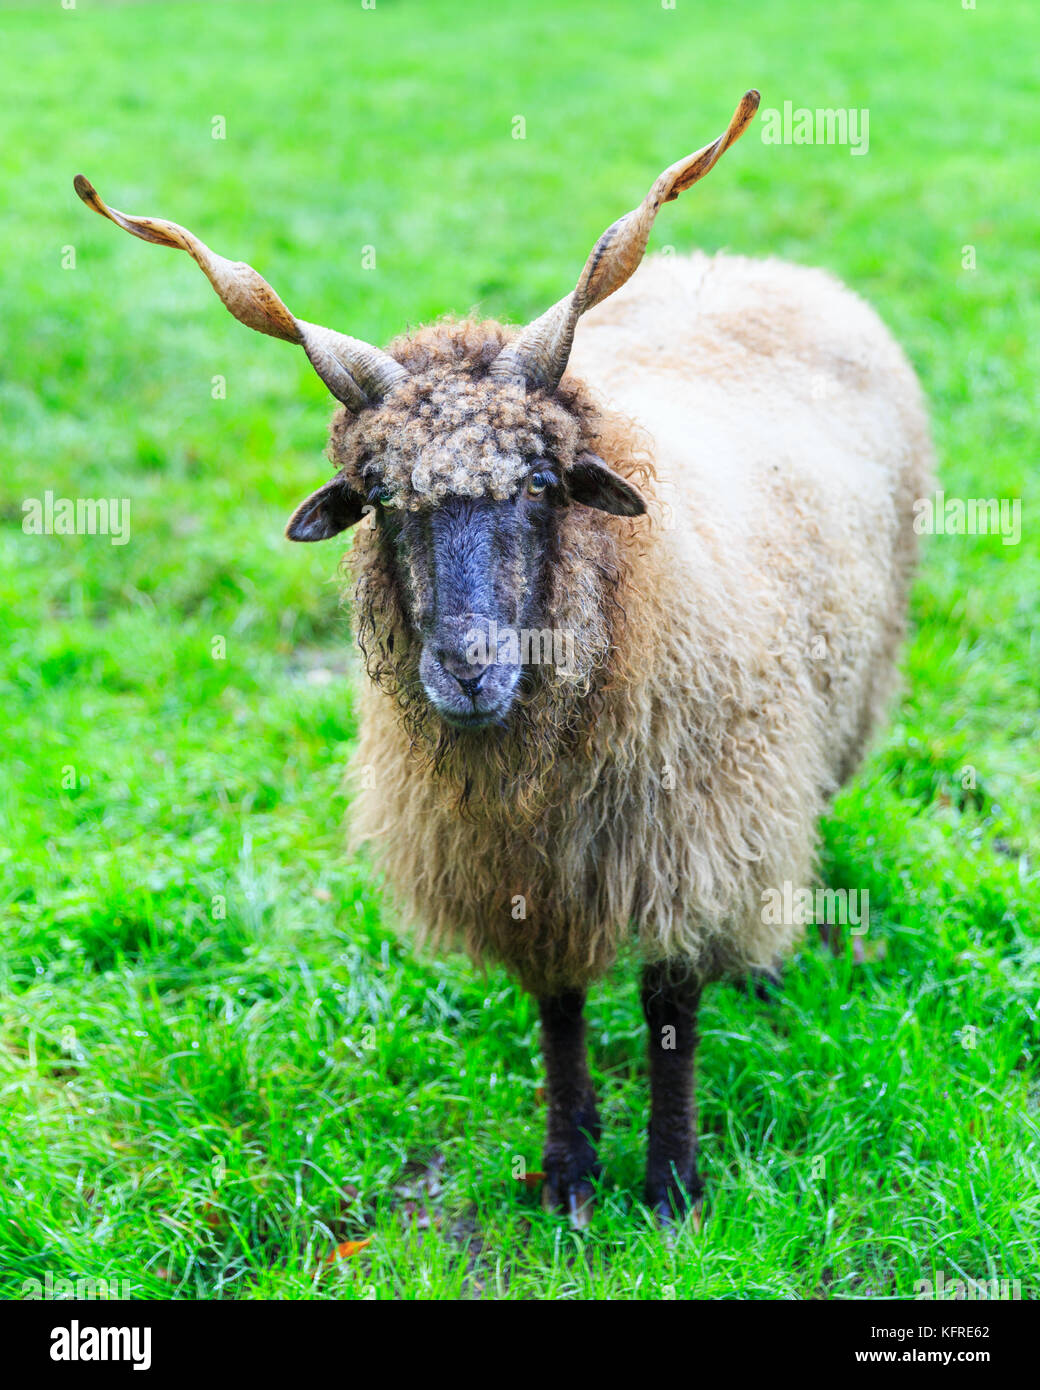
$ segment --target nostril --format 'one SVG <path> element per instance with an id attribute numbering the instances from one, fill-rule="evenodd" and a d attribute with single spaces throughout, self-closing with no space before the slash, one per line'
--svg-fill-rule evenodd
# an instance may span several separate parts
<path id="1" fill-rule="evenodd" d="M 454 678 L 463 691 L 472 698 L 477 694 L 486 676 L 489 666 L 485 664 L 475 663 L 441 648 L 436 654 L 438 662 L 445 671 Z"/>
<path id="2" fill-rule="evenodd" d="M 463 677 L 456 675 L 455 678 L 457 682 L 466 694 L 471 698 L 475 698 L 480 689 L 486 674 L 486 668 L 475 676 Z"/>

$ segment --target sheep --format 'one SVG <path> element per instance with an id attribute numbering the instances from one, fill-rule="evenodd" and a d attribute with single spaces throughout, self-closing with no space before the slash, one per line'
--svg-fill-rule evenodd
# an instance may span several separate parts
<path id="1" fill-rule="evenodd" d="M 681 1219 L 702 1200 L 693 1081 L 699 1000 L 708 983 L 773 968 L 795 945 L 802 927 L 763 909 L 769 893 L 813 879 L 819 816 L 854 769 L 893 689 L 915 556 L 912 501 L 930 491 L 931 445 L 920 391 L 911 366 L 872 310 L 828 274 L 775 261 L 695 254 L 651 257 L 635 279 L 658 208 L 704 176 L 752 121 L 760 98 L 750 91 L 717 141 L 663 171 L 642 203 L 599 237 L 574 291 L 521 331 L 484 318 L 447 319 L 397 337 L 384 351 L 296 318 L 252 268 L 217 256 L 184 227 L 110 210 L 81 175 L 75 187 L 87 204 L 138 237 L 189 251 L 229 309 L 251 328 L 300 344 L 339 402 L 329 437 L 335 475 L 297 507 L 286 528 L 290 540 L 315 542 L 357 527 L 348 557 L 356 636 L 370 680 L 362 682 L 353 825 L 421 943 L 466 949 L 476 964 L 502 963 L 538 1001 L 549 1096 L 543 1201 L 583 1226 L 592 1211 L 600 1125 L 585 1047 L 585 994 L 624 951 L 641 958 L 641 1003 L 649 1029 L 650 1123 L 644 1200 L 663 1224 Z"/>

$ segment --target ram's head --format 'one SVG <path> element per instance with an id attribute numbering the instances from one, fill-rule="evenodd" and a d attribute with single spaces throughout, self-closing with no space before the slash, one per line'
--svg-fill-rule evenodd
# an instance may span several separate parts
<path id="1" fill-rule="evenodd" d="M 218 256 L 188 230 L 163 219 L 129 216 L 108 207 L 82 174 L 75 179 L 76 192 L 91 208 L 142 240 L 185 250 L 196 260 L 227 307 L 246 326 L 302 346 L 317 373 L 345 408 L 333 429 L 333 459 L 340 471 L 299 506 L 286 527 L 290 540 L 315 541 L 333 537 L 372 513 L 395 572 L 411 632 L 422 648 L 417 672 L 428 702 L 446 722 L 458 728 L 477 728 L 506 718 L 531 653 L 522 634 L 542 632 L 557 513 L 572 504 L 631 518 L 646 510 L 638 490 L 588 449 L 581 413 L 570 407 L 561 386 L 579 316 L 625 283 L 641 261 L 658 209 L 705 175 L 746 128 L 758 107 L 758 92 L 744 95 L 726 131 L 714 142 L 663 171 L 639 206 L 611 225 L 598 240 L 573 291 L 519 333 L 501 338 L 492 355 L 462 362 L 440 359 L 414 371 L 393 355 L 360 340 L 295 318 L 267 282 L 250 266 Z"/>

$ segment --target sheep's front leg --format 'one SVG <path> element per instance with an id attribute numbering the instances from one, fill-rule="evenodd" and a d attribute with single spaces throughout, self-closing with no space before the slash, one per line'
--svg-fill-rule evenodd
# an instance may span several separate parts
<path id="1" fill-rule="evenodd" d="M 585 994 L 576 990 L 539 998 L 542 1033 L 542 1046 L 547 1074 L 548 1122 L 543 1161 L 545 1176 L 543 1203 L 547 1209 L 566 1211 L 573 1225 L 583 1228 L 592 1216 L 593 1181 L 600 1173 L 595 1147 L 600 1135 L 600 1122 L 587 1063 L 584 1016 Z"/>
<path id="2" fill-rule="evenodd" d="M 694 1058 L 697 1041 L 696 1025 L 701 986 L 693 978 L 664 964 L 647 965 L 643 972 L 641 998 L 649 1033 L 651 1105 L 645 1199 L 663 1224 L 681 1217 L 700 1201 L 702 1186 L 697 1170 L 696 1106 L 694 1092 Z"/>

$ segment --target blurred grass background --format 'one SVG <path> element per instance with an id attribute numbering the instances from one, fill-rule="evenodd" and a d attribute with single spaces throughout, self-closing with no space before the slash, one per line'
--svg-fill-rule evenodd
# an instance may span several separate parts
<path id="1" fill-rule="evenodd" d="M 0 566 L 5 754 L 0 767 L 0 1292 L 17 1297 L 27 1277 L 107 1277 L 150 1297 L 907 1297 L 920 1277 L 1017 1279 L 1038 1294 L 1038 714 L 1040 551 L 1034 519 L 1040 265 L 1038 19 L 1028 0 L 966 10 L 944 0 L 737 7 L 525 0 L 478 13 L 450 2 L 106 4 L 0 6 L 3 53 L 0 252 Z M 594 993 L 590 1029 L 606 1127 L 600 1219 L 583 1239 L 540 1212 L 515 1167 L 538 1168 L 542 1127 L 534 1008 L 500 975 L 479 979 L 461 960 L 415 960 L 394 930 L 372 877 L 342 853 L 342 774 L 355 738 L 352 661 L 334 576 L 339 549 L 285 544 L 285 517 L 329 471 L 321 452 L 332 403 L 301 353 L 235 324 L 188 258 L 134 241 L 82 208 L 70 182 L 82 170 L 116 208 L 182 221 L 221 253 L 255 264 L 297 314 L 375 341 L 452 309 L 523 321 L 566 292 L 600 230 L 637 201 L 660 168 L 716 135 L 748 85 L 770 106 L 867 107 L 871 149 L 764 145 L 754 128 L 709 181 L 662 216 L 652 243 L 778 256 L 829 267 L 874 302 L 910 353 L 932 402 L 943 484 L 950 495 L 1023 497 L 1022 544 L 971 536 L 933 539 L 916 592 L 905 701 L 824 828 L 826 881 L 871 892 L 867 960 L 804 949 L 769 1005 L 720 986 L 708 996 L 699 1066 L 707 1225 L 662 1245 L 639 1204 L 646 1098 L 642 1027 L 630 971 Z M 23 499 L 55 495 L 131 498 L 131 542 L 22 534 Z M 372 1239 L 355 1257 L 324 1264 L 339 1241 Z"/>

